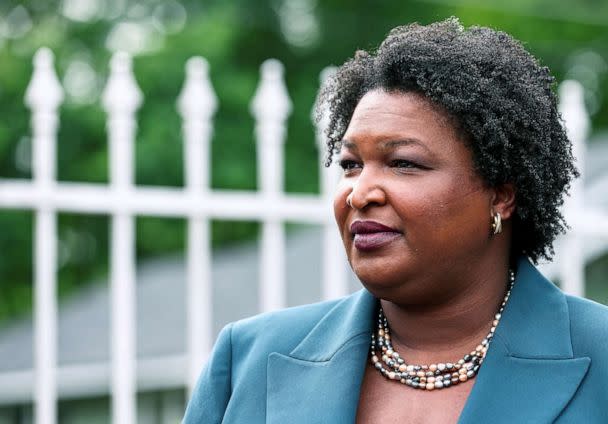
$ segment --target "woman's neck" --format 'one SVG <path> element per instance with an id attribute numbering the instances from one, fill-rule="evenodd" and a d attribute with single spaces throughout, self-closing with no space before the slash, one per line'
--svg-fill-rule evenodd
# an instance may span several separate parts
<path id="1" fill-rule="evenodd" d="M 462 355 L 474 349 L 487 334 L 506 292 L 508 276 L 506 270 L 489 278 L 473 278 L 454 295 L 439 303 L 428 305 L 401 305 L 381 299 L 381 304 L 390 327 L 394 347 L 408 363 L 423 363 L 442 362 L 459 359 Z"/>

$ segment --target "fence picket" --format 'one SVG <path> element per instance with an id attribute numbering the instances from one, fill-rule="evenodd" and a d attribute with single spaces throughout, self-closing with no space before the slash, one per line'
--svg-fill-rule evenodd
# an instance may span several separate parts
<path id="1" fill-rule="evenodd" d="M 291 104 L 284 81 L 284 72 L 282 64 L 273 58 L 264 62 L 261 67 L 261 79 L 251 104 L 251 111 L 256 120 L 256 126 L 258 179 L 260 195 L 264 197 L 270 212 L 282 201 L 283 179 L 284 166 L 283 149 L 286 131 L 286 121 L 291 111 Z M 260 310 L 269 311 L 282 308 L 286 305 L 285 269 L 285 237 L 283 223 L 281 217 L 272 215 L 265 219 L 262 226 L 261 243 L 260 292 Z"/>
<path id="2" fill-rule="evenodd" d="M 572 182 L 569 198 L 565 199 L 564 210 L 564 215 L 572 230 L 564 236 L 566 242 L 562 244 L 559 261 L 561 282 L 563 289 L 569 293 L 584 297 L 584 279 L 585 263 L 583 255 L 583 243 L 581 229 L 584 219 L 584 190 L 583 177 Z M 561 83 L 559 88 L 560 96 L 559 110 L 564 120 L 569 138 L 572 144 L 572 151 L 576 161 L 576 165 L 583 176 L 584 170 L 585 143 L 589 130 L 589 119 L 585 108 L 583 87 L 578 81 L 568 80 Z"/>
<path id="3" fill-rule="evenodd" d="M 111 312 L 112 406 L 112 422 L 130 424 L 136 422 L 136 396 L 135 373 L 136 356 L 135 269 L 135 239 L 134 218 L 131 210 L 123 210 L 113 214 L 111 224 Z M 142 95 L 133 76 L 131 60 L 129 56 L 123 53 L 116 53 L 111 60 L 111 72 L 102 97 L 103 105 L 108 115 L 108 137 L 109 141 L 111 186 L 115 196 L 125 203 L 133 190 L 133 155 L 136 125 L 135 113 L 142 101 Z"/>
<path id="4" fill-rule="evenodd" d="M 209 79 L 207 63 L 202 57 L 190 58 L 186 66 L 186 81 L 178 99 L 178 110 L 183 120 L 184 148 L 184 162 L 186 166 L 186 187 L 189 193 L 202 202 L 209 190 L 210 172 L 210 143 L 212 132 L 212 119 L 217 107 L 217 100 Z M 189 392 L 193 389 L 207 354 L 212 348 L 212 316 L 211 255 L 209 218 L 192 212 L 188 219 L 187 265 L 188 345 L 189 366 L 187 379 Z"/>
<path id="5" fill-rule="evenodd" d="M 345 256 L 339 231 L 336 229 L 331 210 L 333 195 L 342 174 L 334 162 L 330 167 L 325 167 L 326 143 L 325 131 L 329 122 L 329 111 L 325 111 L 316 128 L 316 143 L 319 153 L 320 179 L 320 188 L 321 196 L 325 201 L 330 217 L 323 228 L 323 248 L 322 267 L 323 271 L 322 294 L 323 299 L 334 299 L 348 294 L 348 282 Z M 326 83 L 337 68 L 329 66 L 322 70 L 319 78 L 321 86 Z M 313 106 L 313 116 L 315 111 Z"/>
<path id="6" fill-rule="evenodd" d="M 34 259 L 35 263 L 34 319 L 35 327 L 35 365 L 36 371 L 34 420 L 36 424 L 54 424 L 57 420 L 57 235 L 56 212 L 51 204 L 44 203 L 36 210 L 35 219 Z M 25 102 L 32 112 L 33 177 L 38 196 L 47 199 L 51 196 L 56 176 L 56 137 L 58 125 L 58 109 L 63 100 L 63 93 L 53 67 L 53 54 L 49 49 L 40 48 L 34 56 L 34 72 L 25 94 Z"/>

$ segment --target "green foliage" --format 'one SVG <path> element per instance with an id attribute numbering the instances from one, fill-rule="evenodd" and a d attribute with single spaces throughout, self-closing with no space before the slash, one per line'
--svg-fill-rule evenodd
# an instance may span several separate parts
<path id="1" fill-rule="evenodd" d="M 286 162 L 285 183 L 287 192 L 318 192 L 319 153 L 316 148 L 310 114 L 318 86 L 318 74 L 325 66 L 342 63 L 358 48 L 376 47 L 391 27 L 414 21 L 427 23 L 457 14 L 466 25 L 479 24 L 503 29 L 518 38 L 561 78 L 567 74 L 569 56 L 580 49 L 593 49 L 606 60 L 608 56 L 608 6 L 601 2 L 588 0 L 572 14 L 572 5 L 545 0 L 517 0 L 505 5 L 497 0 L 487 2 L 458 0 L 444 1 L 349 0 L 299 1 L 313 7 L 319 30 L 319 41 L 305 47 L 289 44 L 283 34 L 278 11 L 284 0 L 211 0 L 207 1 L 183 0 L 188 16 L 182 31 L 165 36 L 160 50 L 137 56 L 134 61 L 136 77 L 146 99 L 138 114 L 138 130 L 136 148 L 136 184 L 180 187 L 184 184 L 181 126 L 175 103 L 183 83 L 185 61 L 196 54 L 209 60 L 212 83 L 220 102 L 214 122 L 211 180 L 213 188 L 255 190 L 257 173 L 253 122 L 248 107 L 259 79 L 259 65 L 271 56 L 282 61 L 286 69 L 286 81 L 294 106 L 285 147 Z M 28 166 L 29 113 L 23 104 L 23 97 L 32 72 L 31 58 L 38 47 L 47 46 L 54 50 L 58 75 L 63 79 L 74 58 L 85 58 L 98 73 L 97 96 L 107 77 L 110 53 L 105 47 L 105 40 L 117 20 L 98 19 L 87 23 L 70 21 L 58 14 L 59 1 L 26 1 L 8 0 L 0 3 L 0 16 L 4 17 L 20 3 L 30 12 L 33 28 L 22 38 L 0 42 L 0 178 L 31 178 Z M 77 104 L 69 99 L 62 108 L 57 155 L 58 178 L 63 181 L 107 182 L 109 178 L 105 115 L 97 100 L 91 104 Z M 108 272 L 108 217 L 61 214 L 59 221 L 60 251 L 60 293 L 69 293 L 72 289 Z M 25 312 L 31 305 L 32 259 L 32 213 L 27 211 L 0 211 L 0 289 L 0 320 Z M 140 259 L 183 249 L 185 244 L 185 220 L 141 217 L 137 221 L 137 252 Z M 214 221 L 212 228 L 213 245 L 217 246 L 257 236 L 258 223 Z M 595 129 L 608 125 L 607 105 L 604 101 L 593 117 Z M 605 72 L 598 75 L 598 95 L 605 98 L 608 93 Z M 137 4 L 149 11 L 161 0 L 151 0 Z"/>

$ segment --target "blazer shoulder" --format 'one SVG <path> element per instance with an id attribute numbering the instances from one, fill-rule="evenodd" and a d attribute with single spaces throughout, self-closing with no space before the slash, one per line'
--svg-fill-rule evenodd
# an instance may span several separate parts
<path id="1" fill-rule="evenodd" d="M 259 354 L 275 351 L 287 354 L 296 347 L 327 313 L 340 303 L 348 300 L 352 295 L 344 298 L 293 307 L 271 312 L 264 313 L 232 323 L 232 343 L 235 351 L 241 354 L 254 351 Z"/>
<path id="2" fill-rule="evenodd" d="M 569 295 L 566 295 L 570 317 L 570 326 L 573 349 L 575 352 L 584 353 L 594 356 L 593 353 L 601 355 L 608 355 L 608 344 L 601 342 L 608 338 L 608 307 L 591 300 Z"/>

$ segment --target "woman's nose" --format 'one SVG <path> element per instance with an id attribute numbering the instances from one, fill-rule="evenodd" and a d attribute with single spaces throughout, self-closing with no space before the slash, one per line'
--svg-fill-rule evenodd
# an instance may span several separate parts
<path id="1" fill-rule="evenodd" d="M 351 191 L 347 197 L 346 203 L 352 208 L 361 210 L 371 205 L 375 205 L 379 206 L 385 204 L 386 200 L 386 193 L 380 183 L 380 179 L 374 172 L 363 170 L 355 180 L 353 183 Z"/>

